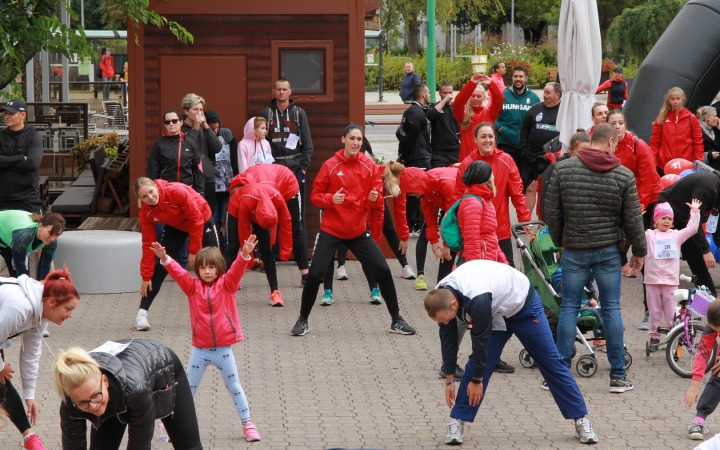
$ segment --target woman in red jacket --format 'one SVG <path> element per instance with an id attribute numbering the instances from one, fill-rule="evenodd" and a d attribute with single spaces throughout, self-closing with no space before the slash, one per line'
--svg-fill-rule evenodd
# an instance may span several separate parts
<path id="1" fill-rule="evenodd" d="M 473 136 L 473 132 L 478 124 L 485 122 L 493 123 L 499 116 L 504 102 L 504 95 L 502 90 L 496 82 L 484 74 L 475 74 L 457 95 L 453 102 L 453 113 L 461 129 L 460 134 L 461 146 L 459 156 L 460 162 L 471 153 L 475 146 Z M 482 84 L 487 84 L 490 95 L 487 107 L 483 106 L 486 96 L 486 91 Z"/>
<path id="2" fill-rule="evenodd" d="M 392 319 L 389 331 L 406 335 L 415 334 L 415 330 L 406 323 L 399 313 L 399 308 L 396 291 L 391 272 L 385 259 L 377 244 L 367 230 L 367 208 L 380 208 L 383 203 L 379 193 L 382 192 L 382 181 L 374 161 L 360 152 L 363 142 L 363 131 L 361 127 L 352 123 L 343 132 L 342 141 L 345 147 L 325 162 L 321 167 L 314 181 L 311 200 L 316 206 L 323 209 L 323 218 L 313 254 L 313 261 L 302 294 L 300 315 L 290 334 L 303 337 L 308 331 L 308 318 L 316 299 L 319 288 L 324 279 L 326 270 L 340 244 L 344 243 L 362 263 L 373 269 L 383 297 Z"/>
<path id="3" fill-rule="evenodd" d="M 655 157 L 655 163 L 660 176 L 664 175 L 664 168 L 667 162 L 675 158 L 682 158 L 692 162 L 696 160 L 703 161 L 704 153 L 704 148 L 701 125 L 696 117 L 684 106 L 686 99 L 684 91 L 678 87 L 674 87 L 669 90 L 659 114 L 653 124 L 653 129 L 650 141 L 650 146 Z"/>
<path id="4" fill-rule="evenodd" d="M 301 211 L 299 183 L 294 173 L 284 165 L 276 164 L 259 164 L 248 168 L 232 179 L 230 187 L 230 193 L 236 188 L 251 183 L 258 183 L 270 185 L 280 192 L 285 201 L 292 220 L 292 245 L 293 255 L 303 281 L 306 277 L 309 269 L 307 240 L 303 232 L 301 219 L 303 215 Z M 275 248 L 273 253 L 277 254 L 279 250 Z"/>
<path id="5" fill-rule="evenodd" d="M 176 259 L 185 241 L 189 236 L 189 264 L 194 265 L 195 256 L 200 249 L 207 246 L 218 247 L 218 241 L 210 209 L 202 195 L 183 183 L 172 183 L 162 180 L 152 180 L 146 177 L 139 177 L 133 186 L 141 207 L 139 215 L 142 237 L 142 256 L 140 269 L 142 278 L 140 307 L 136 317 L 136 328 L 139 332 L 151 329 L 147 319 L 148 311 L 167 274 L 166 270 L 156 259 L 150 245 L 157 240 L 155 228 L 156 223 L 166 223 L 161 242 L 170 256 Z"/>
<path id="6" fill-rule="evenodd" d="M 99 65 L 101 70 L 102 76 L 102 81 L 106 82 L 113 81 L 115 74 L 114 60 L 111 54 L 111 49 L 106 47 L 105 53 L 101 58 Z M 103 84 L 102 88 L 103 90 L 103 100 L 109 100 L 110 96 L 110 89 L 111 85 L 109 84 Z"/>
<path id="7" fill-rule="evenodd" d="M 513 248 L 510 230 L 510 224 L 509 199 L 515 207 L 519 223 L 531 220 L 531 213 L 526 207 L 522 181 L 518 170 L 511 156 L 496 148 L 495 137 L 492 123 L 482 123 L 475 128 L 475 137 L 476 149 L 462 161 L 457 172 L 457 179 L 452 197 L 453 202 L 461 198 L 467 188 L 462 179 L 463 174 L 467 168 L 473 161 L 482 160 L 488 163 L 492 168 L 496 190 L 496 194 L 493 199 L 498 225 L 496 233 L 501 248 L 506 257 L 509 264 L 514 267 Z"/>
<path id="8" fill-rule="evenodd" d="M 276 228 L 279 224 L 281 246 L 279 260 L 289 260 L 292 248 L 291 217 L 282 194 L 271 185 L 262 183 L 253 183 L 234 189 L 231 184 L 231 195 L 228 207 L 227 219 L 228 247 L 225 256 L 227 266 L 230 267 L 236 259 L 241 244 L 252 234 L 257 235 L 260 254 L 264 265 L 264 269 L 270 288 L 270 305 L 277 307 L 285 306 L 283 297 L 278 288 L 277 272 L 272 247 L 277 235 Z"/>

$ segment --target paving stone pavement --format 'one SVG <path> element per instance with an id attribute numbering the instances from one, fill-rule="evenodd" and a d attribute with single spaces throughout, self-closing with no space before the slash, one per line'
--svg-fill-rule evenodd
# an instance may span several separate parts
<path id="1" fill-rule="evenodd" d="M 427 317 L 422 306 L 423 293 L 414 290 L 413 282 L 399 278 L 400 267 L 396 260 L 389 260 L 400 298 L 401 314 L 419 331 L 415 337 L 389 334 L 390 319 L 385 306 L 370 305 L 368 289 L 357 262 L 348 262 L 349 281 L 335 281 L 335 304 L 327 308 L 316 305 L 309 320 L 310 332 L 304 337 L 289 336 L 299 310 L 301 289 L 299 273 L 293 264 L 280 263 L 279 278 L 286 305 L 283 309 L 268 306 L 269 290 L 263 273 L 248 272 L 237 295 L 245 341 L 233 347 L 243 387 L 249 399 L 252 417 L 262 437 L 261 443 L 246 443 L 240 422 L 216 369 L 207 370 L 196 399 L 203 445 L 209 449 L 319 449 L 333 447 L 387 449 L 426 449 L 447 448 L 443 443 L 448 412 L 437 371 L 441 362 L 437 326 Z M 672 373 L 661 352 L 646 359 L 643 347 L 648 334 L 635 328 L 643 313 L 640 280 L 623 279 L 622 309 L 626 327 L 626 343 L 635 361 L 627 374 L 636 390 L 620 394 L 608 393 L 609 364 L 604 354 L 599 355 L 599 371 L 590 379 L 575 376 L 584 395 L 600 441 L 594 448 L 675 449 L 695 447 L 684 435 L 694 411 L 684 408 L 682 399 L 689 382 Z M 476 421 L 466 426 L 464 449 L 580 448 L 571 422 L 563 419 L 549 392 L 540 389 L 541 376 L 538 370 L 518 367 L 519 342 L 512 338 L 502 357 L 518 368 L 515 374 L 494 374 Z M 150 312 L 151 331 L 139 332 L 132 330 L 139 294 L 83 295 L 75 316 L 60 327 L 51 323 L 47 343 L 54 352 L 77 345 L 90 350 L 106 340 L 131 337 L 157 339 L 174 349 L 184 362 L 190 357 L 190 333 L 187 301 L 174 282 L 166 281 Z M 58 415 L 59 400 L 53 388 L 51 374 L 52 355 L 43 348 L 36 398 L 41 412 L 36 428 L 49 450 L 61 448 Z M 0 431 L 2 449 L 20 449 L 20 435 L 9 421 Z M 6 352 L 10 363 L 17 367 L 18 342 Z M 437 264 L 427 260 L 427 279 L 435 281 Z M 711 430 L 720 431 L 719 421 L 712 415 L 706 423 Z M 465 339 L 461 352 L 464 359 L 470 352 L 470 339 Z M 410 261 L 414 261 L 414 238 L 411 242 Z"/>

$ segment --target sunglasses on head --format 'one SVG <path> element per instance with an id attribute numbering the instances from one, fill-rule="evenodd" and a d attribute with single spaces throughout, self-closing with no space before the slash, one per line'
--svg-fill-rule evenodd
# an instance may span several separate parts
<path id="1" fill-rule="evenodd" d="M 181 119 L 171 119 L 169 120 L 164 120 L 165 125 L 175 124 L 181 121 L 179 120 Z"/>

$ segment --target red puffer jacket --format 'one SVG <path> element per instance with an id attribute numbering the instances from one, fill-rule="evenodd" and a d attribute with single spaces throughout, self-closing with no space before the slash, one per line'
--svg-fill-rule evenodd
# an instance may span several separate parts
<path id="1" fill-rule="evenodd" d="M 460 165 L 457 172 L 457 179 L 452 197 L 453 202 L 462 197 L 467 187 L 462 181 L 462 176 L 467 167 L 475 160 L 484 160 L 492 167 L 496 192 L 493 202 L 495 208 L 498 225 L 496 232 L 498 240 L 503 240 L 511 237 L 510 228 L 511 224 L 510 219 L 508 198 L 513 202 L 519 222 L 525 222 L 531 220 L 531 213 L 526 207 L 522 181 L 517 168 L 511 156 L 496 148 L 489 156 L 481 156 L 477 147 Z"/>
<path id="2" fill-rule="evenodd" d="M 641 209 L 644 210 L 648 205 L 657 201 L 659 194 L 663 189 L 660 177 L 655 168 L 655 160 L 651 148 L 642 140 L 638 138 L 630 132 L 626 132 L 623 140 L 619 141 L 615 152 L 615 156 L 620 159 L 622 165 L 632 171 L 635 177 Z"/>
<path id="3" fill-rule="evenodd" d="M 241 245 L 252 233 L 251 221 L 257 223 L 260 227 L 270 230 L 271 244 L 275 244 L 276 228 L 279 224 L 280 231 L 280 260 L 288 260 L 292 251 L 292 240 L 291 217 L 284 199 L 280 193 L 273 187 L 266 184 L 254 183 L 239 188 L 232 193 L 228 205 L 228 213 L 238 219 L 238 227 L 237 231 Z"/>
<path id="4" fill-rule="evenodd" d="M 165 267 L 181 289 L 188 297 L 192 335 L 192 345 L 201 348 L 209 348 L 232 345 L 243 340 L 236 300 L 236 295 L 247 266 L 246 260 L 239 256 L 225 274 L 219 277 L 215 283 L 208 285 L 197 278 L 193 277 L 170 257 Z"/>
<path id="5" fill-rule="evenodd" d="M 480 198 L 482 202 L 472 197 L 463 198 L 457 210 L 457 216 L 463 242 L 462 256 L 468 261 L 480 259 L 501 262 L 507 264 L 507 260 L 498 243 L 498 239 L 495 233 L 497 226 L 494 207 L 492 201 L 494 195 L 486 185 L 472 185 L 466 190 L 464 195 L 473 194 Z"/>
<path id="6" fill-rule="evenodd" d="M 159 198 L 158 204 L 154 206 L 142 203 L 139 215 L 142 238 L 141 276 L 144 281 L 150 281 L 153 275 L 156 257 L 150 248 L 151 243 L 157 240 L 155 228 L 156 223 L 164 223 L 189 234 L 189 253 L 195 255 L 202 247 L 203 230 L 204 224 L 211 219 L 211 210 L 204 198 L 191 187 L 182 183 L 170 182 L 162 180 L 154 180 L 157 187 Z"/>
<path id="7" fill-rule="evenodd" d="M 453 102 L 453 113 L 456 120 L 461 127 L 460 136 L 461 146 L 459 156 L 459 161 L 461 161 L 472 152 L 476 145 L 474 137 L 474 131 L 476 126 L 483 122 L 488 122 L 492 125 L 501 113 L 504 101 L 504 94 L 498 83 L 494 81 L 489 84 L 487 88 L 489 95 L 489 99 L 486 106 L 482 106 L 474 110 L 471 124 L 468 129 L 462 129 L 463 117 L 464 119 L 466 105 L 478 85 L 470 80 L 457 95 Z"/>
<path id="8" fill-rule="evenodd" d="M 401 196 L 412 194 L 421 195 L 421 209 L 426 222 L 426 236 L 429 243 L 434 244 L 439 241 L 438 217 L 437 208 L 446 211 L 453 205 L 452 195 L 455 185 L 457 167 L 437 168 L 426 171 L 413 167 L 408 167 L 401 173 L 400 180 Z M 406 218 L 402 217 L 402 222 L 407 226 Z"/>
<path id="9" fill-rule="evenodd" d="M 361 153 L 354 158 L 346 158 L 343 150 L 339 150 L 336 154 L 323 163 L 314 181 L 310 200 L 318 207 L 324 209 L 320 229 L 341 239 L 351 239 L 359 236 L 367 230 L 368 208 L 375 209 L 383 207 L 382 194 L 382 179 L 376 163 L 370 158 Z M 344 202 L 337 205 L 333 203 L 333 195 L 342 188 L 345 195 Z M 374 188 L 378 193 L 378 199 L 372 203 L 369 198 L 370 193 Z"/>
<path id="10" fill-rule="evenodd" d="M 662 125 L 658 125 L 657 121 L 653 121 L 653 129 L 650 141 L 650 146 L 654 154 L 656 167 L 663 169 L 668 161 L 675 158 L 682 158 L 692 162 L 696 160 L 703 161 L 704 148 L 701 125 L 698 120 L 687 108 L 683 108 L 677 116 L 673 110 L 668 113 Z"/>
<path id="11" fill-rule="evenodd" d="M 298 192 L 299 186 L 297 179 L 292 171 L 285 166 L 277 164 L 260 164 L 250 167 L 243 172 L 233 178 L 230 185 L 231 194 L 236 188 L 253 183 L 268 184 L 280 192 L 285 201 L 292 199 Z"/>

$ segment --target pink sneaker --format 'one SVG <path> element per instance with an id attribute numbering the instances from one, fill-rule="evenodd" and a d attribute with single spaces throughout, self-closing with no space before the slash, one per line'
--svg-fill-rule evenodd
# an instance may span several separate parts
<path id="1" fill-rule="evenodd" d="M 246 437 L 248 442 L 255 442 L 260 441 L 260 436 L 255 425 L 251 422 L 248 422 L 243 428 L 243 432 Z"/>
<path id="2" fill-rule="evenodd" d="M 24 443 L 24 448 L 28 450 L 46 450 L 46 449 L 41 440 L 36 434 L 32 434 Z"/>

